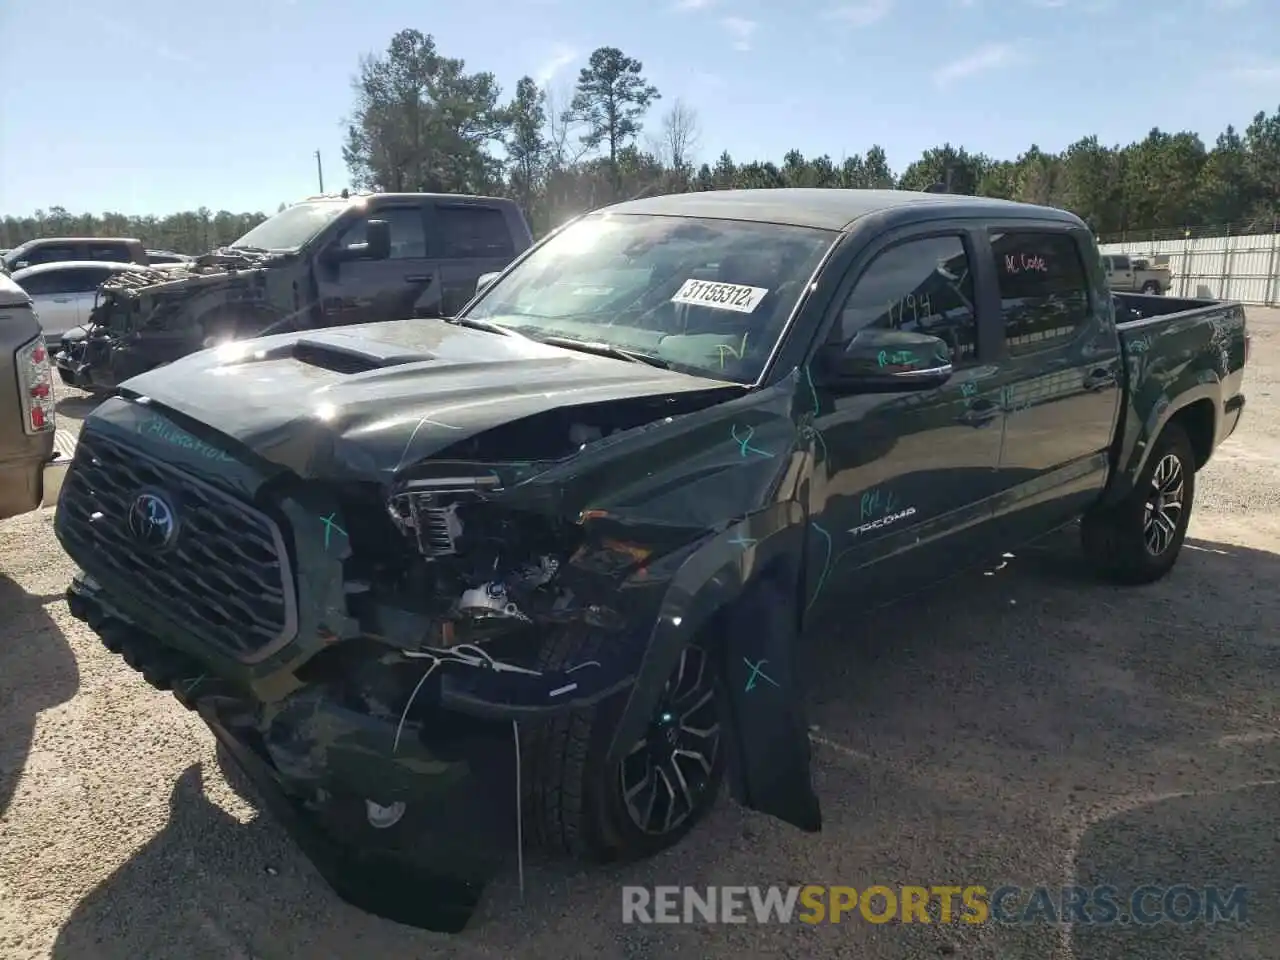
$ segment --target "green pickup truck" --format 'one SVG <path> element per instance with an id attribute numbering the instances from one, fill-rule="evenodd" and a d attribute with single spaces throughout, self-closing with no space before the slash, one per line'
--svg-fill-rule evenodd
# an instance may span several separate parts
<path id="1" fill-rule="evenodd" d="M 461 929 L 488 879 L 527 843 L 596 861 L 644 857 L 675 844 L 707 811 L 726 777 L 738 802 L 812 832 L 822 828 L 796 651 L 828 607 L 915 590 L 1080 519 L 1084 550 L 1101 575 L 1135 585 L 1166 575 L 1181 553 L 1199 471 L 1241 419 L 1248 338 L 1240 304 L 1111 294 L 1091 232 L 1072 213 L 996 200 L 913 192 L 785 189 L 696 193 L 636 200 L 587 214 L 522 254 L 454 315 L 289 333 L 205 350 L 128 380 L 88 418 L 56 512 L 56 535 L 81 570 L 68 589 L 69 608 L 144 677 L 196 711 L 343 898 L 382 916 L 435 929 Z"/>

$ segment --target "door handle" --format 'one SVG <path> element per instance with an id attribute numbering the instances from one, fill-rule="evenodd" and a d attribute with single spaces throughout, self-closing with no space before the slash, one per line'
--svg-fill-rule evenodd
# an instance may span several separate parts
<path id="1" fill-rule="evenodd" d="M 988 401 L 982 401 L 955 418 L 956 422 L 976 428 L 980 428 L 989 425 L 997 420 L 1002 412 L 1001 407 Z"/>
<path id="2" fill-rule="evenodd" d="M 1097 391 L 1117 384 L 1117 377 L 1115 373 L 1107 370 L 1095 370 L 1086 376 L 1083 383 L 1085 391 Z"/>
<path id="3" fill-rule="evenodd" d="M 422 282 L 430 283 L 434 279 L 434 275 L 426 274 L 428 275 L 407 275 L 403 278 L 405 282 L 413 283 Z"/>

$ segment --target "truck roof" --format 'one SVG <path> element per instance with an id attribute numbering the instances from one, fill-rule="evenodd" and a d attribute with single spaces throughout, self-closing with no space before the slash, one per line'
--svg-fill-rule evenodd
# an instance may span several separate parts
<path id="1" fill-rule="evenodd" d="M 508 205 L 515 203 L 511 199 L 491 196 L 438 193 L 387 193 L 351 192 L 345 197 L 340 194 L 320 194 L 307 197 L 302 202 L 334 201 L 351 203 L 364 202 L 375 199 L 384 200 L 420 201 L 426 199 L 432 199 L 446 202 L 463 203 L 477 202 Z"/>
<path id="2" fill-rule="evenodd" d="M 118 237 L 59 236 L 54 237 L 39 237 L 25 242 L 18 247 L 23 247 L 34 244 L 81 243 L 119 243 L 140 244 L 140 241 L 134 238 Z"/>
<path id="3" fill-rule="evenodd" d="M 772 188 L 697 192 L 666 195 L 622 202 L 602 209 L 612 213 L 715 218 L 790 225 L 833 230 L 845 230 L 856 220 L 874 213 L 900 211 L 905 219 L 915 220 L 925 206 L 937 211 L 936 216 L 997 216 L 1056 220 L 1083 228 L 1084 223 L 1072 213 L 1058 209 L 991 198 L 909 191 L 817 188 Z"/>

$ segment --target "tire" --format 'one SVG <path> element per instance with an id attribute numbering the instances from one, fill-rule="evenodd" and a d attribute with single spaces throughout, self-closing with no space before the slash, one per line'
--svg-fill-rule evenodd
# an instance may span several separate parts
<path id="1" fill-rule="evenodd" d="M 1082 543 L 1087 559 L 1102 576 L 1117 583 L 1133 585 L 1151 583 L 1164 577 L 1174 566 L 1183 544 L 1194 500 L 1196 459 L 1189 439 L 1180 424 L 1170 422 L 1161 432 L 1132 492 L 1120 503 L 1108 508 L 1098 508 L 1086 515 L 1081 524 Z"/>
<path id="2" fill-rule="evenodd" d="M 630 694 L 628 689 L 591 707 L 561 716 L 532 732 L 524 742 L 525 820 L 530 839 L 548 852 L 591 862 L 626 862 L 645 858 L 676 845 L 712 808 L 724 777 L 725 748 L 721 740 L 714 664 L 707 648 L 696 644 L 684 650 L 655 718 L 654 731 L 618 766 L 606 769 L 605 756 Z M 598 645 L 613 638 L 585 626 L 571 626 L 545 646 L 541 661 L 542 669 L 558 669 L 590 659 Z M 629 805 L 623 785 L 641 784 L 641 790 Z M 649 795 L 655 797 L 647 830 L 642 824 Z M 686 731 L 681 716 L 695 729 L 710 731 L 701 739 Z M 704 755 L 704 762 L 674 752 L 680 747 Z M 700 663 L 702 683 L 690 687 L 693 671 Z M 643 786 L 645 770 L 651 773 L 651 789 Z M 696 709 L 689 708 L 706 693 L 710 696 Z M 673 812 L 670 823 L 662 822 L 665 810 Z M 676 770 L 688 789 L 682 791 Z M 662 768 L 662 778 L 652 772 Z"/>
<path id="3" fill-rule="evenodd" d="M 1141 291 L 1143 294 L 1154 295 L 1161 295 L 1161 289 L 1159 284 L 1153 281 L 1149 281 L 1143 285 Z"/>

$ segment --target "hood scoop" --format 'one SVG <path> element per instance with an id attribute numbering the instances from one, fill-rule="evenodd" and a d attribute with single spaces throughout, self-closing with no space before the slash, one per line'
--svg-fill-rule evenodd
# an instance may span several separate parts
<path id="1" fill-rule="evenodd" d="M 304 364 L 342 374 L 356 374 L 405 364 L 422 362 L 436 359 L 433 355 L 424 353 L 383 353 L 366 351 L 355 345 L 337 344 L 327 341 L 301 339 L 267 352 L 263 359 L 280 359 L 289 358 Z"/>

